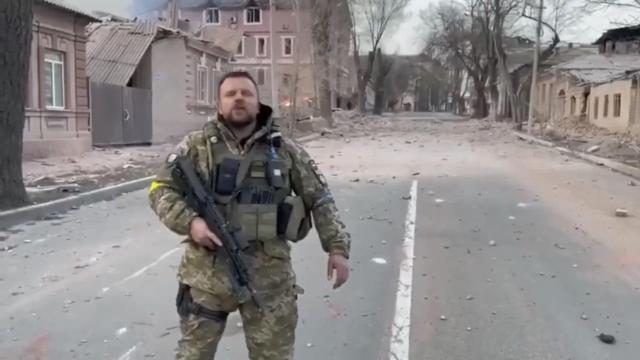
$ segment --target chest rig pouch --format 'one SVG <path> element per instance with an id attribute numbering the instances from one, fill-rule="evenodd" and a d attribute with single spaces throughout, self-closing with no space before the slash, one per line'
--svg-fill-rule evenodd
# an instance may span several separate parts
<path id="1" fill-rule="evenodd" d="M 250 242 L 259 242 L 267 255 L 277 258 L 288 259 L 290 255 L 290 247 L 286 240 L 296 241 L 300 239 L 299 229 L 305 229 L 305 208 L 301 198 L 293 196 L 290 179 L 291 160 L 287 157 L 281 156 L 279 149 L 274 149 L 268 144 L 259 141 L 255 143 L 249 152 L 243 156 L 232 154 L 224 143 L 213 144 L 212 150 L 215 164 L 211 175 L 213 190 L 216 194 L 216 199 L 232 225 L 240 230 L 245 239 Z M 309 216 L 306 222 L 311 223 Z M 304 236 L 308 233 L 308 228 Z"/>

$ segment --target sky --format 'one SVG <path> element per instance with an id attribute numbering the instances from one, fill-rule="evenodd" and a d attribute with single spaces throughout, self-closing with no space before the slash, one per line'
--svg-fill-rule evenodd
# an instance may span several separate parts
<path id="1" fill-rule="evenodd" d="M 428 8 L 432 4 L 437 4 L 440 0 L 410 0 L 406 10 L 405 16 L 393 33 L 388 33 L 384 40 L 383 50 L 390 53 L 410 54 L 419 52 L 423 45 L 424 31 L 421 31 L 422 21 L 419 17 L 419 10 Z M 619 10 L 608 10 L 588 15 L 584 15 L 575 21 L 575 25 L 561 32 L 561 40 L 566 42 L 587 43 L 592 43 L 608 28 L 617 26 L 610 24 L 624 17 L 624 13 Z M 130 15 L 133 2 L 138 0 L 64 0 L 86 10 L 103 10 L 122 15 Z"/>

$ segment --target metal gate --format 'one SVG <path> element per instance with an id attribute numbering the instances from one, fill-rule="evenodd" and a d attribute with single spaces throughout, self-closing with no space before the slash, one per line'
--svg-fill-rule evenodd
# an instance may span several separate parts
<path id="1" fill-rule="evenodd" d="M 151 90 L 97 83 L 91 83 L 92 96 L 91 112 L 92 116 L 92 138 L 94 146 L 132 145 L 150 144 L 152 139 L 152 125 Z"/>

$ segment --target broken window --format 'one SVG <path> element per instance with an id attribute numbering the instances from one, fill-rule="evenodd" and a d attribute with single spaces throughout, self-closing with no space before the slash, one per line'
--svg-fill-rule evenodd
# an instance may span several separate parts
<path id="1" fill-rule="evenodd" d="M 220 24 L 220 13 L 218 8 L 207 8 L 209 9 L 205 9 L 205 23 L 208 24 Z"/>
<path id="2" fill-rule="evenodd" d="M 595 97 L 594 102 L 594 111 L 593 109 L 594 115 L 594 119 L 596 119 L 598 118 L 599 104 L 599 98 L 597 97 Z"/>
<path id="3" fill-rule="evenodd" d="M 236 52 L 236 56 L 244 56 L 244 44 L 245 40 L 244 37 L 243 37 L 239 44 Z"/>
<path id="4" fill-rule="evenodd" d="M 256 40 L 256 52 L 257 56 L 267 56 L 267 47 L 266 49 L 267 43 L 267 38 L 265 37 L 258 37 Z"/>
<path id="5" fill-rule="evenodd" d="M 283 56 L 284 56 L 288 57 L 293 55 L 293 37 L 283 37 Z"/>
<path id="6" fill-rule="evenodd" d="M 614 94 L 614 105 L 613 116 L 616 117 L 620 117 L 621 113 L 621 94 Z"/>
<path id="7" fill-rule="evenodd" d="M 570 100 L 570 115 L 575 115 L 576 107 L 576 97 L 574 96 L 572 96 Z"/>
<path id="8" fill-rule="evenodd" d="M 248 24 L 261 24 L 261 9 L 257 7 L 248 7 L 245 11 L 245 23 Z"/>
<path id="9" fill-rule="evenodd" d="M 609 97 L 609 95 L 605 95 L 604 99 L 604 103 L 603 116 L 605 119 L 608 115 Z"/>

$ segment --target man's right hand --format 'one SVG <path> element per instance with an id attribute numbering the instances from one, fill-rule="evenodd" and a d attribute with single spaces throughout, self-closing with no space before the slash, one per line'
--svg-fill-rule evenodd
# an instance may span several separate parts
<path id="1" fill-rule="evenodd" d="M 193 240 L 199 245 L 212 250 L 217 246 L 224 246 L 220 240 L 208 227 L 205 221 L 201 217 L 197 217 L 192 220 L 190 227 L 190 235 Z"/>

